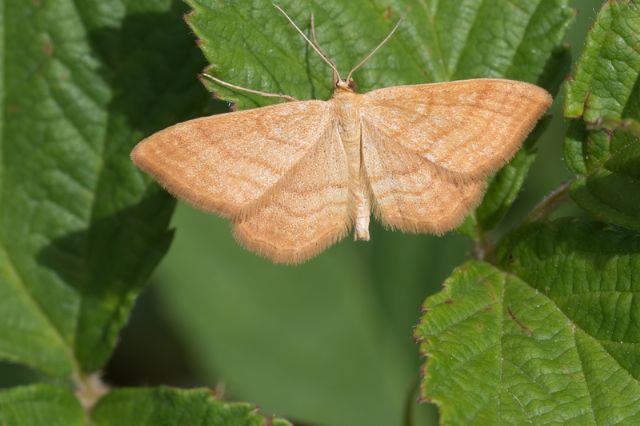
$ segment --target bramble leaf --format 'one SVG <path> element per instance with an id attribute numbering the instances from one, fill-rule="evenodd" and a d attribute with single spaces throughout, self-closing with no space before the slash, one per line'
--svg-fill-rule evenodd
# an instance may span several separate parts
<path id="1" fill-rule="evenodd" d="M 640 372 L 637 361 L 640 357 L 640 331 L 634 319 L 640 310 L 637 302 L 640 284 L 635 278 L 640 274 L 640 237 L 634 233 L 593 222 L 568 218 L 545 224 L 534 224 L 517 231 L 506 240 L 498 254 L 502 270 L 482 262 L 469 262 L 456 270 L 445 284 L 445 290 L 424 302 L 425 313 L 415 333 L 427 358 L 423 396 L 439 404 L 444 424 L 551 423 L 592 425 L 606 424 L 613 419 L 622 424 L 634 424 L 640 421 Z"/>
<path id="2" fill-rule="evenodd" d="M 167 229 L 174 203 L 173 199 L 132 166 L 128 155 L 135 143 L 151 132 L 197 113 L 205 98 L 194 77 L 203 64 L 180 18 L 180 3 L 169 0 L 153 0 L 141 2 L 59 0 L 52 2 L 6 2 L 2 23 L 4 38 L 2 81 L 12 82 L 1 89 L 4 114 L 0 119 L 2 154 L 0 166 L 0 318 L 0 358 L 22 363 L 54 375 L 67 376 L 74 372 L 100 369 L 113 350 L 119 330 L 127 320 L 133 301 L 169 244 L 172 235 Z"/>
<path id="3" fill-rule="evenodd" d="M 597 218 L 640 231 L 640 133 L 636 121 L 640 119 L 640 42 L 638 38 L 640 31 L 640 3 L 636 1 L 608 1 L 599 13 L 575 72 L 575 76 L 567 85 L 567 94 L 565 102 L 565 116 L 581 120 L 571 125 L 565 141 L 565 157 L 571 169 L 579 175 L 572 187 L 572 197 L 579 205 Z"/>

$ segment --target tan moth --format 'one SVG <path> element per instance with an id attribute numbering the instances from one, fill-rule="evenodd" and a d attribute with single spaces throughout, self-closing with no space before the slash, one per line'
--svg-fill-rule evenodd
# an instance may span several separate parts
<path id="1" fill-rule="evenodd" d="M 333 70 L 335 85 L 332 99 L 298 101 L 288 96 L 245 89 L 206 75 L 218 84 L 267 96 L 282 97 L 290 102 L 249 110 L 205 117 L 177 124 L 154 134 L 139 143 L 131 153 L 134 163 L 157 180 L 170 192 L 199 208 L 231 219 L 235 236 L 242 245 L 278 263 L 299 263 L 311 258 L 342 238 L 353 228 L 355 240 L 369 240 L 369 221 L 371 212 L 386 226 L 403 231 L 441 234 L 456 227 L 481 200 L 487 178 L 513 156 L 553 99 L 546 91 L 532 84 L 502 79 L 479 79 L 383 88 L 363 94 L 355 93 L 352 76 L 389 38 L 398 26 L 342 80 L 336 67 L 314 41 L 310 40 L 280 8 L 276 6 L 309 44 Z"/>

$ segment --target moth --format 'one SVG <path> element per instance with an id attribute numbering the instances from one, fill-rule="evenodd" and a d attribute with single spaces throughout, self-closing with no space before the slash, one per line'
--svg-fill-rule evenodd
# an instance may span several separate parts
<path id="1" fill-rule="evenodd" d="M 330 100 L 296 100 L 286 95 L 267 93 L 239 87 L 210 75 L 204 76 L 221 85 L 258 94 L 283 98 L 289 102 L 254 109 L 205 117 L 180 123 L 158 132 L 140 142 L 132 151 L 132 160 L 138 167 L 152 176 L 170 192 L 203 210 L 216 213 L 231 220 L 235 237 L 244 246 L 278 263 L 300 263 L 316 255 L 348 234 L 353 227 L 355 240 L 369 240 L 369 223 L 371 213 L 385 226 L 405 232 L 440 234 L 457 227 L 482 198 L 487 178 L 511 158 L 553 100 L 544 89 L 528 83 L 501 79 L 480 79 L 389 87 L 362 94 L 356 93 L 352 74 L 385 44 L 399 25 L 343 79 L 335 65 L 316 43 L 314 30 L 311 41 L 281 8 L 276 6 L 309 44 L 334 71 L 334 93 Z"/>

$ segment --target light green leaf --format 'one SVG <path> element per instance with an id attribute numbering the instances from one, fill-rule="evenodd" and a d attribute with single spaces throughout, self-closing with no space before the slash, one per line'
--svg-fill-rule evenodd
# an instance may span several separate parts
<path id="1" fill-rule="evenodd" d="M 127 154 L 136 142 L 149 133 L 197 112 L 205 97 L 194 78 L 202 63 L 180 18 L 180 2 L 168 0 L 153 0 L 125 3 L 119 0 L 55 1 L 5 1 L 1 24 L 3 35 L 2 81 L 12 82 L 1 90 L 4 114 L 0 119 L 0 142 L 2 146 L 0 189 L 0 357 L 28 365 L 54 375 L 68 375 L 73 371 L 99 369 L 112 351 L 119 330 L 126 321 L 135 297 L 172 239 L 167 227 L 174 201 L 133 167 Z"/>
<path id="2" fill-rule="evenodd" d="M 0 425 L 5 426 L 85 426 L 85 415 L 83 410 L 73 393 L 69 389 L 58 386 L 40 384 L 31 386 L 19 387 L 4 391 L 0 391 Z"/>
<path id="3" fill-rule="evenodd" d="M 640 31 L 640 1 L 608 1 L 602 9 L 590 34 L 583 54 L 578 64 L 574 79 L 567 84 L 567 95 L 565 103 L 565 116 L 583 121 L 572 125 L 565 141 L 565 156 L 570 168 L 580 176 L 572 186 L 572 197 L 582 207 L 599 219 L 637 230 L 640 229 L 640 139 L 635 121 L 640 119 L 640 48 L 637 35 Z"/>
<path id="4" fill-rule="evenodd" d="M 640 379 L 638 340 L 640 333 L 634 318 L 639 310 L 636 301 L 640 286 L 635 278 L 640 272 L 640 237 L 630 232 L 576 219 L 564 219 L 552 223 L 531 225 L 510 236 L 498 253 L 505 271 L 481 262 L 469 262 L 456 270 L 446 283 L 444 291 L 428 299 L 424 306 L 425 314 L 416 332 L 427 360 L 422 397 L 436 401 L 440 406 L 444 424 L 598 424 L 636 424 L 640 419 Z"/>
<path id="5" fill-rule="evenodd" d="M 483 77 L 503 77 L 541 83 L 550 89 L 557 88 L 558 68 L 566 68 L 565 52 L 556 50 L 573 15 L 565 0 L 511 2 L 504 0 L 437 3 L 433 1 L 399 0 L 388 2 L 368 2 L 362 0 L 345 3 L 334 1 L 324 3 L 287 1 L 278 3 L 304 31 L 308 33 L 310 15 L 314 13 L 319 44 L 335 62 L 343 75 L 386 36 L 397 19 L 403 18 L 399 32 L 354 76 L 361 92 L 385 86 Z M 210 72 L 225 80 L 245 87 L 287 94 L 300 98 L 328 99 L 332 91 L 331 70 L 307 45 L 280 13 L 268 2 L 245 2 L 241 4 L 224 0 L 187 0 L 194 10 L 187 19 L 199 39 L 199 44 L 211 65 Z M 263 105 L 270 100 L 215 86 L 221 97 L 233 100 L 241 108 Z M 261 30 L 266 27 L 273 29 L 267 34 Z"/>
<path id="6" fill-rule="evenodd" d="M 144 426 L 175 425 L 238 426 L 262 426 L 268 424 L 274 426 L 290 426 L 290 422 L 280 419 L 268 419 L 258 414 L 255 407 L 245 403 L 232 403 L 216 400 L 209 389 L 202 389 L 180 390 L 166 387 L 154 388 L 120 389 L 111 392 L 101 399 L 92 411 L 91 415 L 94 426 Z"/>

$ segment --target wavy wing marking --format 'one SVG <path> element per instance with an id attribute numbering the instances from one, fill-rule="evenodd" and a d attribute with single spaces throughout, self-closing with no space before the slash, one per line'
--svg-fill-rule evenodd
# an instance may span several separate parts
<path id="1" fill-rule="evenodd" d="M 490 79 L 477 79 L 444 83 L 391 87 L 370 92 L 364 95 L 363 120 L 369 123 L 407 151 L 415 154 L 439 167 L 468 178 L 483 178 L 495 171 L 513 156 L 536 123 L 552 102 L 551 96 L 544 90 L 534 85 L 517 81 Z"/>
<path id="2" fill-rule="evenodd" d="M 346 155 L 336 127 L 328 128 L 320 136 L 320 140 L 299 163 L 267 196 L 263 205 L 253 213 L 236 221 L 234 227 L 234 235 L 246 247 L 259 253 L 277 263 L 297 263 L 302 262 L 316 255 L 346 235 L 351 225 L 350 208 L 349 175 Z"/>

